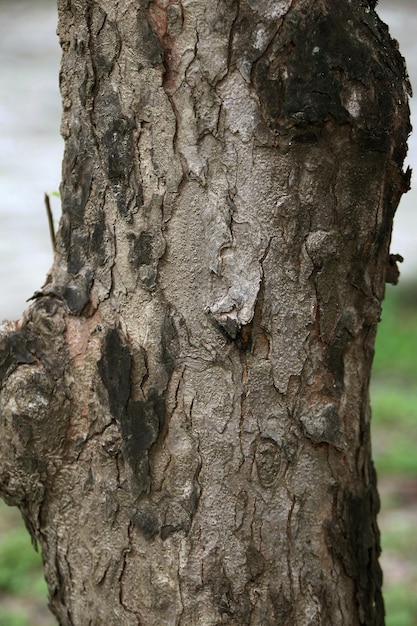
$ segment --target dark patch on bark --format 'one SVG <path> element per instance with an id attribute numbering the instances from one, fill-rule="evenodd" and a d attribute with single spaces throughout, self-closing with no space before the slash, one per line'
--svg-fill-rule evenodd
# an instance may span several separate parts
<path id="1" fill-rule="evenodd" d="M 95 224 L 94 229 L 91 235 L 90 244 L 89 248 L 90 256 L 95 254 L 97 261 L 98 265 L 104 265 L 107 257 L 106 252 L 104 239 L 105 229 L 105 224 L 104 213 L 101 211 L 97 211 Z"/>
<path id="2" fill-rule="evenodd" d="M 90 193 L 93 176 L 93 169 L 94 165 L 92 157 L 87 154 L 85 150 L 81 147 L 78 135 L 74 133 L 66 142 L 65 150 L 63 178 L 64 182 L 61 187 L 61 195 L 62 199 L 63 213 L 67 213 L 71 224 L 72 228 L 84 226 L 85 209 Z"/>
<path id="3" fill-rule="evenodd" d="M 122 435 L 125 442 L 127 454 L 130 460 L 134 463 L 139 454 L 145 450 L 149 450 L 152 445 L 156 440 L 163 424 L 165 411 L 165 402 L 163 397 L 159 396 L 155 390 L 151 389 L 145 401 L 129 401 L 126 412 L 122 417 L 121 425 Z"/>
<path id="4" fill-rule="evenodd" d="M 339 22 L 340 18 L 331 14 L 322 14 L 306 22 L 302 13 L 295 10 L 289 12 L 285 20 L 282 30 L 267 53 L 257 62 L 255 72 L 255 85 L 270 127 L 277 131 L 284 120 L 292 120 L 294 125 L 301 126 L 310 124 L 322 126 L 331 116 L 341 123 L 348 122 L 349 114 L 341 102 L 341 82 L 333 68 L 342 68 L 346 72 L 349 55 L 351 64 L 357 63 L 361 75 L 363 64 L 362 58 L 363 52 L 362 47 L 355 43 L 354 38 L 341 32 L 346 26 Z"/>
<path id="5" fill-rule="evenodd" d="M 92 276 L 90 272 L 87 272 L 85 276 L 80 276 L 75 280 L 65 285 L 62 291 L 62 296 L 66 304 L 68 311 L 73 315 L 80 315 L 89 301 L 90 290 L 92 282 Z"/>
<path id="6" fill-rule="evenodd" d="M 239 330 L 236 337 L 236 343 L 240 350 L 251 352 L 253 342 L 252 338 L 253 332 L 253 324 L 251 321 L 250 323 L 243 325 Z"/>
<path id="7" fill-rule="evenodd" d="M 377 129 L 369 130 L 365 128 L 360 128 L 357 132 L 357 138 L 362 148 L 366 151 L 375 151 L 383 153 L 387 152 L 391 144 L 391 136 L 388 130 L 382 129 Z"/>
<path id="8" fill-rule="evenodd" d="M 150 503 L 142 502 L 136 508 L 132 517 L 134 523 L 139 528 L 146 539 L 150 539 L 159 533 L 159 521 L 157 513 Z"/>
<path id="9" fill-rule="evenodd" d="M 32 308 L 28 314 L 25 322 L 19 330 L 10 332 L 0 344 L 0 388 L 3 381 L 18 365 L 33 364 L 40 361 L 54 380 L 58 380 L 62 375 L 64 370 L 62 350 L 62 346 L 57 347 L 55 352 L 51 349 L 51 345 L 59 344 L 62 339 L 62 328 L 57 329 L 57 323 L 51 315 L 49 298 L 41 298 Z M 52 316 L 57 308 L 53 307 Z"/>
<path id="10" fill-rule="evenodd" d="M 165 413 L 165 397 L 154 388 L 150 388 L 144 400 L 136 400 L 130 399 L 133 370 L 132 356 L 130 350 L 121 336 L 119 331 L 111 328 L 107 333 L 102 346 L 98 369 L 101 379 L 108 393 L 108 399 L 111 413 L 119 424 L 122 440 L 123 453 L 125 458 L 132 470 L 134 479 L 133 491 L 136 498 L 149 489 L 150 482 L 149 451 L 158 438 L 160 432 L 164 425 Z"/>
<path id="11" fill-rule="evenodd" d="M 154 237 L 150 232 L 143 231 L 137 236 L 133 233 L 128 234 L 130 245 L 129 260 L 133 268 L 139 272 L 139 278 L 144 286 L 151 291 L 155 290 L 157 277 L 157 256 L 154 251 Z M 141 268 L 143 268 L 144 272 L 140 272 Z"/>
<path id="12" fill-rule="evenodd" d="M 130 216 L 129 209 L 129 200 L 131 195 L 131 191 L 129 187 L 129 180 L 133 165 L 133 157 L 134 151 L 132 131 L 133 127 L 132 122 L 125 116 L 121 114 L 115 119 L 113 119 L 103 137 L 103 141 L 105 152 L 107 174 L 112 190 L 114 194 L 119 212 L 122 217 L 126 218 Z"/>
<path id="13" fill-rule="evenodd" d="M 69 273 L 75 276 L 81 271 L 94 252 L 89 249 L 88 236 L 85 232 L 86 207 L 91 193 L 94 175 L 94 157 L 95 151 L 89 137 L 82 139 L 80 131 L 74 131 L 66 141 L 63 176 L 63 182 L 61 186 L 62 208 L 63 214 L 60 228 L 59 241 L 67 261 L 67 268 Z"/>
<path id="14" fill-rule="evenodd" d="M 65 310 L 72 315 L 81 315 L 89 302 L 90 291 L 93 279 L 91 270 L 72 278 L 63 284 L 55 283 L 47 283 L 44 289 L 34 294 L 31 299 L 36 300 L 42 299 L 42 306 L 48 315 L 53 315 L 59 306 L 64 305 Z"/>
<path id="15" fill-rule="evenodd" d="M 131 247 L 130 262 L 135 269 L 139 269 L 143 265 L 151 265 L 153 262 L 153 236 L 148 232 L 143 231 L 137 237 L 132 233 L 129 234 L 129 238 L 131 242 Z"/>
<path id="16" fill-rule="evenodd" d="M 6 339 L 4 344 L 1 348 L 0 355 L 0 388 L 4 380 L 18 365 L 25 364 L 31 364 L 36 361 L 35 352 L 35 345 L 22 331 L 17 331 L 9 334 Z"/>
<path id="17" fill-rule="evenodd" d="M 117 329 L 112 328 L 107 333 L 104 339 L 101 351 L 101 357 L 97 364 L 99 373 L 102 381 L 108 393 L 108 399 L 111 412 L 114 418 L 120 423 L 122 417 L 126 410 L 130 395 L 130 382 L 132 359 L 128 348 Z"/>
<path id="18" fill-rule="evenodd" d="M 158 38 L 154 32 L 147 16 L 144 11 L 138 11 L 137 20 L 138 41 L 141 48 L 141 54 L 145 53 L 150 64 L 154 67 L 161 66 L 163 62 L 163 52 Z M 142 5 L 146 8 L 151 3 L 149 2 Z"/>
<path id="19" fill-rule="evenodd" d="M 297 133 L 292 136 L 292 140 L 296 142 L 297 143 L 314 145 L 318 143 L 318 134 L 314 132 L 308 131 L 306 130 L 305 132 L 301 132 Z"/>
<path id="20" fill-rule="evenodd" d="M 70 239 L 70 246 L 68 252 L 67 259 L 68 263 L 67 267 L 70 274 L 77 275 L 85 265 L 86 259 L 86 255 L 88 255 L 88 249 L 87 244 L 88 238 L 87 233 L 74 231 Z"/>
<path id="21" fill-rule="evenodd" d="M 360 495 L 350 493 L 341 495 L 341 510 L 337 507 L 334 520 L 328 527 L 331 549 L 334 554 L 343 564 L 345 571 L 354 581 L 356 588 L 355 598 L 360 607 L 358 614 L 363 616 L 361 623 L 367 625 L 383 626 L 384 622 L 384 605 L 381 592 L 382 580 L 382 574 L 378 559 L 380 555 L 380 534 L 375 520 L 380 507 L 379 497 L 376 488 L 376 477 L 374 468 L 371 462 L 370 469 L 372 484 Z"/>
<path id="22" fill-rule="evenodd" d="M 121 416 L 121 431 L 125 456 L 133 471 L 137 495 L 148 490 L 150 481 L 148 452 L 157 439 L 164 421 L 165 411 L 165 400 L 152 388 L 145 401 L 129 401 L 127 409 Z"/>
<path id="23" fill-rule="evenodd" d="M 76 276 L 88 262 L 90 265 L 103 265 L 107 258 L 104 239 L 105 227 L 104 215 L 99 209 L 95 216 L 94 227 L 92 232 L 87 233 L 82 231 L 77 228 L 73 229 L 68 215 L 63 215 L 60 226 L 59 241 L 63 248 L 65 256 L 67 260 L 67 269 L 69 274 Z"/>
<path id="24" fill-rule="evenodd" d="M 354 136 L 364 150 L 386 151 L 391 139 L 387 129 L 393 126 L 394 117 L 397 113 L 396 90 L 401 94 L 403 82 L 407 79 L 401 55 L 395 50 L 387 30 L 375 13 L 367 13 L 359 6 L 355 16 L 350 6 L 340 3 L 323 11 L 321 5 L 316 14 L 306 13 L 296 5 L 285 17 L 281 27 L 253 68 L 254 84 L 260 100 L 262 115 L 269 128 L 276 133 L 290 127 L 309 130 L 296 136 L 297 142 L 314 143 L 323 125 L 330 120 L 336 120 L 339 124 L 350 123 L 355 130 Z M 368 91 L 368 98 L 354 118 L 344 105 L 344 90 L 359 85 Z M 374 53 L 374 37 L 380 40 L 381 44 L 378 54 Z"/>
<path id="25" fill-rule="evenodd" d="M 122 180 L 126 178 L 126 172 L 131 169 L 132 142 L 131 129 L 128 119 L 124 116 L 122 116 L 118 119 L 113 120 L 110 127 L 104 135 L 103 140 L 104 145 L 107 151 L 107 170 L 109 179 L 113 184 L 117 184 Z"/>
<path id="26" fill-rule="evenodd" d="M 139 182 L 138 184 L 138 188 L 136 194 L 136 200 L 135 198 L 136 207 L 140 207 L 143 206 L 143 202 L 144 198 L 143 193 L 143 188 L 141 184 Z"/>
<path id="27" fill-rule="evenodd" d="M 343 391 L 345 386 L 344 383 L 344 353 L 348 337 L 347 331 L 343 328 L 337 328 L 331 342 L 327 347 L 327 356 L 326 363 L 329 370 L 333 375 L 335 388 L 339 391 Z"/>

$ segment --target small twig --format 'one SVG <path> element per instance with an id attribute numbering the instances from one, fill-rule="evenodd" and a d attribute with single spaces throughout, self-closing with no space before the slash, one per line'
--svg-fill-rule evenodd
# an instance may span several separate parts
<path id="1" fill-rule="evenodd" d="M 49 195 L 45 192 L 44 197 L 44 198 L 47 214 L 49 229 L 53 250 L 55 251 L 56 245 L 56 240 L 53 219 L 53 217 L 50 204 L 50 200 Z"/>

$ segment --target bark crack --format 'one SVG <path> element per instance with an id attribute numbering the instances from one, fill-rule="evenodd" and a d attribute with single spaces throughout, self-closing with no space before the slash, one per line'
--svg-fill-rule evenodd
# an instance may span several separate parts
<path id="1" fill-rule="evenodd" d="M 232 21 L 229 33 L 229 37 L 227 51 L 228 51 L 227 64 L 227 71 L 226 76 L 221 80 L 223 80 L 230 74 L 231 70 L 232 59 L 233 51 L 233 44 L 235 36 L 237 23 L 240 13 L 240 0 L 236 0 L 236 10 L 235 15 Z"/>
<path id="2" fill-rule="evenodd" d="M 124 599 L 125 592 L 124 591 L 124 580 L 126 575 L 127 577 L 128 566 L 127 562 L 129 554 L 130 554 L 133 548 L 132 547 L 134 542 L 133 537 L 134 526 L 132 522 L 129 522 L 127 530 L 128 545 L 124 549 L 122 559 L 122 565 L 120 569 L 120 574 L 118 578 L 119 590 L 119 596 L 120 604 L 126 612 L 131 616 L 135 618 L 138 626 L 146 626 L 138 612 L 131 610 Z"/>

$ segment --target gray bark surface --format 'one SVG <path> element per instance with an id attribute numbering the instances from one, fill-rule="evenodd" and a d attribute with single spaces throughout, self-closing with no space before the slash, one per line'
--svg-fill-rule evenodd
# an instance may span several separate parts
<path id="1" fill-rule="evenodd" d="M 21 508 L 33 537 L 42 547 L 51 608 L 62 625 L 315 625 L 350 626 L 384 624 L 377 519 L 379 504 L 371 455 L 368 387 L 374 340 L 385 283 L 396 272 L 388 260 L 393 215 L 410 176 L 402 171 L 408 133 L 407 79 L 402 60 L 385 27 L 365 2 L 241 0 L 123 1 L 59 0 L 59 34 L 63 52 L 61 78 L 65 148 L 61 191 L 63 211 L 54 264 L 46 283 L 20 321 L 6 323 L 1 329 L 0 492 L 7 501 Z"/>

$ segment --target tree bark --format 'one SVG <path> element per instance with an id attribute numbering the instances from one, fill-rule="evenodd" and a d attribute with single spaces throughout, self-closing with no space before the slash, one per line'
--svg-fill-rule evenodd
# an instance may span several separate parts
<path id="1" fill-rule="evenodd" d="M 41 543 L 52 610 L 62 625 L 320 625 L 384 624 L 377 516 L 379 504 L 371 455 L 368 387 L 375 334 L 389 266 L 389 249 L 393 215 L 410 176 L 402 170 L 409 130 L 406 75 L 403 62 L 384 25 L 365 1 L 299 0 L 123 0 L 58 0 L 62 58 L 61 83 L 65 148 L 61 191 L 63 211 L 52 272 L 21 320 L 4 324 L 1 333 L 1 432 L 0 491 L 5 500 L 20 507 L 35 542 Z"/>

